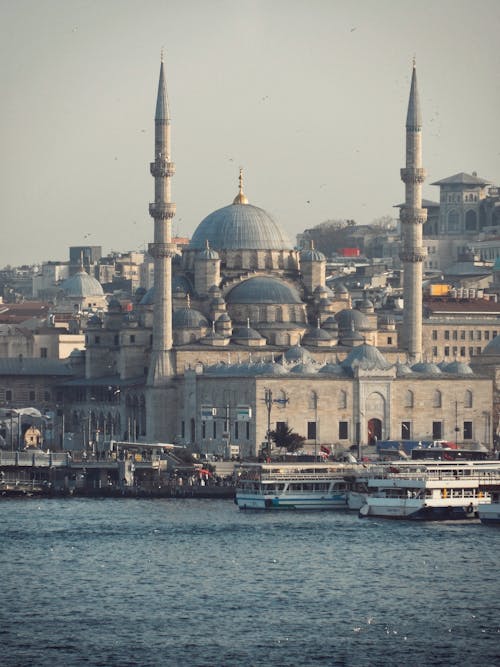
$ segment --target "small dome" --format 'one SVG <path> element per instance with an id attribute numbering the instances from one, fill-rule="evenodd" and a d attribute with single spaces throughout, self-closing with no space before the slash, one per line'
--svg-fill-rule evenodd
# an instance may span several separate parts
<path id="1" fill-rule="evenodd" d="M 323 374 L 340 375 L 344 375 L 344 370 L 342 366 L 338 363 L 328 362 L 319 370 L 319 373 Z"/>
<path id="2" fill-rule="evenodd" d="M 70 277 L 62 282 L 61 288 L 67 297 L 82 297 L 103 296 L 104 292 L 102 287 L 98 280 L 92 277 L 82 269 Z"/>
<path id="3" fill-rule="evenodd" d="M 206 260 L 206 261 L 211 260 L 219 260 L 219 255 L 216 251 L 211 248 L 209 243 L 207 239 L 205 248 L 197 254 L 197 259 Z"/>
<path id="4" fill-rule="evenodd" d="M 396 364 L 396 376 L 399 377 L 403 377 L 409 375 L 411 375 L 413 372 L 409 365 L 405 363 L 398 361 Z"/>
<path id="5" fill-rule="evenodd" d="M 300 258 L 301 262 L 317 262 L 326 261 L 325 255 L 321 252 L 314 248 L 313 242 L 311 240 L 311 245 L 309 249 L 302 250 L 300 254 Z"/>
<path id="6" fill-rule="evenodd" d="M 334 296 L 334 291 L 327 286 L 323 285 L 324 286 L 319 286 L 314 290 L 314 294 L 315 294 L 317 298 L 327 297 L 328 298 L 333 298 Z"/>
<path id="7" fill-rule="evenodd" d="M 289 371 L 294 374 L 301 374 L 306 375 L 317 374 L 319 370 L 318 366 L 314 363 L 315 362 L 311 359 L 298 364 Z"/>
<path id="8" fill-rule="evenodd" d="M 412 371 L 423 374 L 434 375 L 441 375 L 442 372 L 438 365 L 432 362 L 418 362 L 411 367 Z"/>
<path id="9" fill-rule="evenodd" d="M 299 295 L 295 287 L 289 285 L 275 278 L 267 277 L 255 277 L 244 281 L 233 287 L 226 297 L 227 303 L 234 304 L 256 304 L 260 303 L 275 304 L 293 304 L 302 303 Z"/>
<path id="10" fill-rule="evenodd" d="M 175 328 L 209 328 L 209 323 L 203 314 L 197 310 L 186 307 L 174 311 L 172 321 L 172 326 Z"/>
<path id="11" fill-rule="evenodd" d="M 390 365 L 380 351 L 374 346 L 365 343 L 354 348 L 345 359 L 341 363 L 342 368 L 352 368 L 357 365 L 367 369 L 375 369 L 384 370 L 388 369 Z"/>
<path id="12" fill-rule="evenodd" d="M 306 362 L 304 361 L 312 360 L 312 356 L 308 350 L 299 345 L 295 345 L 287 350 L 284 354 L 284 358 L 289 362 Z"/>
<path id="13" fill-rule="evenodd" d="M 258 331 L 249 327 L 238 327 L 233 332 L 232 338 L 239 340 L 259 340 L 263 338 Z"/>
<path id="14" fill-rule="evenodd" d="M 122 307 L 119 301 L 114 297 L 109 301 L 108 306 L 108 311 L 113 312 L 120 312 L 122 311 Z"/>
<path id="15" fill-rule="evenodd" d="M 227 322 L 231 322 L 231 320 L 230 316 L 226 313 L 222 313 L 217 319 L 217 323 Z"/>
<path id="16" fill-rule="evenodd" d="M 364 298 L 359 305 L 359 310 L 364 313 L 373 313 L 374 311 L 374 305 L 372 301 L 367 298 Z"/>
<path id="17" fill-rule="evenodd" d="M 362 331 L 370 330 L 372 328 L 368 319 L 365 315 L 358 310 L 352 309 L 344 309 L 336 313 L 335 317 L 341 331 L 351 331 L 349 330 Z"/>
<path id="18" fill-rule="evenodd" d="M 330 316 L 323 322 L 322 327 L 327 330 L 329 331 L 333 331 L 337 332 L 339 327 L 337 321 L 333 315 L 331 316 Z"/>
<path id="19" fill-rule="evenodd" d="M 324 330 L 318 327 L 317 327 L 305 333 L 303 339 L 303 343 L 307 344 L 309 343 L 314 344 L 317 340 L 331 341 L 332 339 L 330 335 Z"/>
<path id="20" fill-rule="evenodd" d="M 468 364 L 456 360 L 450 363 L 446 364 L 442 370 L 447 373 L 455 374 L 461 376 L 473 375 L 474 374 L 471 368 Z"/>

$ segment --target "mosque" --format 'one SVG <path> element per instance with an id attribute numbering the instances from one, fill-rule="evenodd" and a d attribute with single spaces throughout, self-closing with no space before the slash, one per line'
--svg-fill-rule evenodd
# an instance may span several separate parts
<path id="1" fill-rule="evenodd" d="M 148 250 L 154 261 L 154 288 L 139 293 L 133 311 L 123 312 L 117 300 L 110 301 L 106 315 L 90 317 L 86 331 L 85 378 L 68 381 L 66 391 L 67 430 L 77 433 L 100 433 L 104 436 L 151 442 L 178 442 L 201 452 L 227 453 L 230 446 L 243 456 L 258 455 L 266 443 L 269 430 L 283 422 L 305 438 L 305 448 L 312 452 L 322 445 L 344 448 L 357 443 L 365 446 L 377 439 L 441 439 L 491 447 L 493 398 L 492 379 L 461 362 L 431 363 L 422 358 L 422 268 L 426 253 L 421 240 L 427 211 L 422 206 L 422 185 L 426 176 L 422 164 L 422 123 L 415 65 L 413 69 L 406 124 L 406 163 L 400 174 L 405 186 L 405 202 L 401 210 L 404 312 L 401 330 L 390 317 L 378 317 L 371 302 L 366 299 L 354 309 L 348 291 L 339 284 L 335 292 L 326 285 L 326 257 L 312 246 L 300 252 L 294 248 L 280 224 L 265 210 L 249 202 L 240 171 L 238 191 L 232 203 L 213 212 L 201 222 L 181 254 L 172 240 L 172 221 L 177 210 L 170 193 L 175 170 L 170 147 L 171 120 L 162 61 L 156 102 L 154 157 L 149 168 L 154 179 L 154 201 L 148 206 L 155 230 Z"/>

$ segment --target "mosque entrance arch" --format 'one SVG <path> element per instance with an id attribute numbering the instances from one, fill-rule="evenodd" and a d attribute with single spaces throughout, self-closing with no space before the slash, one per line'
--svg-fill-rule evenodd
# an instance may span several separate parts
<path id="1" fill-rule="evenodd" d="M 382 436 L 382 421 L 377 418 L 373 418 L 368 421 L 368 442 L 369 446 L 374 446 L 377 442 L 381 440 Z"/>

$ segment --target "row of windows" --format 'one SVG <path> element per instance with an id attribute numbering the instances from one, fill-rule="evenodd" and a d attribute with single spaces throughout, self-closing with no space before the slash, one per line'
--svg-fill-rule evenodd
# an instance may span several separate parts
<path id="1" fill-rule="evenodd" d="M 441 200 L 450 203 L 459 203 L 462 201 L 469 202 L 473 202 L 478 201 L 478 195 L 474 193 L 448 193 L 442 192 Z"/>
<path id="2" fill-rule="evenodd" d="M 459 349 L 456 345 L 452 347 L 444 346 L 442 356 L 447 357 L 471 357 L 475 355 L 481 355 L 482 347 L 471 347 L 467 348 L 462 345 Z M 441 355 L 437 347 L 432 347 L 432 357 L 437 358 Z"/>
<path id="3" fill-rule="evenodd" d="M 475 329 L 467 331 L 454 329 L 455 330 L 443 330 L 443 336 L 444 340 L 462 340 L 479 341 L 483 340 L 488 341 L 497 336 L 497 330 L 489 331 L 491 330 L 483 330 Z M 432 340 L 438 340 L 440 332 L 439 330 L 432 330 L 432 335 L 431 333 Z"/>
<path id="4" fill-rule="evenodd" d="M 473 408 L 473 394 L 471 390 L 466 390 L 463 397 L 463 401 L 459 402 L 461 407 L 469 408 Z M 442 407 L 442 392 L 436 389 L 432 395 L 432 407 L 438 408 Z M 408 389 L 405 394 L 404 401 L 404 407 L 409 408 L 414 407 L 414 392 Z"/>
<path id="5" fill-rule="evenodd" d="M 227 421 L 219 422 L 216 420 L 210 421 L 202 421 L 202 431 L 201 436 L 203 440 L 210 439 L 216 439 L 220 434 L 221 436 L 225 433 L 229 433 L 229 425 Z M 243 422 L 235 421 L 233 427 L 233 437 L 236 442 L 241 439 L 250 440 L 250 421 Z M 220 432 L 221 424 L 223 430 Z"/>
<path id="6" fill-rule="evenodd" d="M 101 336 L 99 335 L 94 335 L 94 338 L 93 343 L 96 345 L 100 345 L 101 341 Z M 113 339 L 113 344 L 117 347 L 120 343 L 120 339 L 118 334 L 116 334 Z M 129 334 L 129 340 L 128 342 L 132 344 L 136 342 L 136 338 L 135 334 L 131 334 L 130 336 Z M 89 343 L 89 336 L 85 336 L 86 340 L 85 341 L 87 346 Z"/>
<path id="7" fill-rule="evenodd" d="M 34 390 L 30 390 L 27 393 L 22 391 L 22 395 L 16 395 L 16 400 L 25 400 L 26 398 L 30 401 L 37 402 L 37 392 Z M 52 395 L 50 391 L 45 390 L 45 391 L 39 393 L 38 400 L 48 402 L 52 401 Z M 4 398 L 5 402 L 12 402 L 14 399 L 14 394 L 13 390 L 6 389 L 4 393 Z"/>
<path id="8" fill-rule="evenodd" d="M 461 435 L 462 435 L 461 439 L 466 440 L 473 440 L 473 421 L 464 421 Z M 443 422 L 439 421 L 432 421 L 432 436 L 433 440 L 441 440 L 443 437 Z M 413 435 L 412 432 L 412 425 L 410 421 L 403 421 L 401 424 L 401 438 L 404 440 L 411 440 Z M 455 430 L 458 438 L 460 432 L 460 427 L 456 426 Z"/>

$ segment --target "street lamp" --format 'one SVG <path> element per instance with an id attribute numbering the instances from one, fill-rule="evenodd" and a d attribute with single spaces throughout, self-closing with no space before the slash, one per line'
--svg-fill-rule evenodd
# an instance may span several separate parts
<path id="1" fill-rule="evenodd" d="M 317 418 L 318 414 L 318 397 L 317 393 L 313 390 L 312 395 L 315 421 L 314 434 L 314 441 L 315 439 L 314 448 L 314 452 L 315 462 L 317 462 L 317 442 L 318 420 Z"/>

